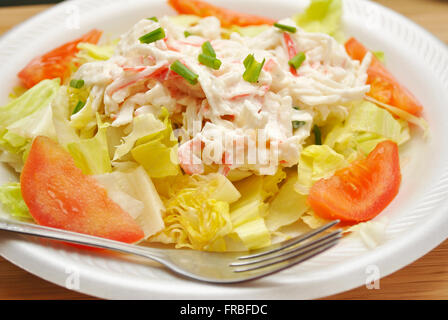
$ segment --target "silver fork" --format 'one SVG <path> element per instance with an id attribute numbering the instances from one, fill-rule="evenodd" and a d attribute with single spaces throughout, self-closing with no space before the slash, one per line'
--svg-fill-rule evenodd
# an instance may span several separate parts
<path id="1" fill-rule="evenodd" d="M 257 279 L 280 271 L 307 260 L 327 250 L 336 244 L 341 237 L 341 229 L 330 232 L 325 232 L 340 221 L 333 221 L 322 227 L 300 236 L 266 248 L 246 253 L 220 253 L 178 249 L 165 249 L 134 245 L 88 235 L 0 218 L 0 230 L 73 243 L 106 249 L 141 256 L 159 262 L 176 273 L 191 278 L 202 281 L 221 284 L 242 282 Z"/>

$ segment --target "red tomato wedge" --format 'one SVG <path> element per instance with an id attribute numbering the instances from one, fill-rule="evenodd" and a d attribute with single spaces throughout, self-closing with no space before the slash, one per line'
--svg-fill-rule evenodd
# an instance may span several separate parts
<path id="1" fill-rule="evenodd" d="M 322 179 L 316 182 L 312 187 L 309 194 L 308 199 L 310 205 L 316 214 L 322 218 L 331 220 L 338 219 L 342 222 L 351 223 L 356 223 L 370 220 L 376 216 L 387 207 L 397 194 L 400 186 L 401 180 L 398 147 L 396 143 L 388 140 L 379 143 L 373 151 L 365 159 L 354 162 L 348 167 L 337 171 L 333 176 L 328 179 Z"/>
<path id="2" fill-rule="evenodd" d="M 381 102 L 394 106 L 417 116 L 422 112 L 423 107 L 420 103 L 406 88 L 399 84 L 395 78 L 375 56 L 373 56 L 372 61 L 367 72 L 368 74 L 368 78 L 367 83 L 371 85 L 371 89 L 368 95 Z M 345 44 L 346 51 L 351 58 L 361 62 L 368 51 L 361 43 L 354 38 L 350 38 Z"/>
<path id="3" fill-rule="evenodd" d="M 36 222 L 41 225 L 97 236 L 128 243 L 134 243 L 143 239 L 144 235 L 143 231 L 130 215 L 108 197 L 106 190 L 97 183 L 95 179 L 82 173 L 81 169 L 77 168 L 70 154 L 54 141 L 46 137 L 36 137 L 33 143 L 21 175 L 21 190 L 24 200 Z"/>
<path id="4" fill-rule="evenodd" d="M 69 75 L 70 69 L 70 64 L 79 50 L 77 46 L 80 42 L 85 42 L 94 44 L 98 43 L 99 39 L 101 38 L 102 32 L 97 30 L 93 30 L 78 39 L 67 43 L 53 50 L 35 58 L 22 70 L 19 72 L 18 76 L 27 88 L 31 88 L 42 80 L 59 78 L 63 80 Z"/>
<path id="5" fill-rule="evenodd" d="M 219 19 L 223 27 L 229 27 L 233 25 L 243 26 L 258 25 L 266 24 L 271 25 L 276 21 L 271 19 L 254 15 L 241 13 L 231 10 L 215 6 L 204 1 L 198 0 L 168 0 L 168 3 L 180 14 L 189 14 L 201 17 L 213 16 Z"/>

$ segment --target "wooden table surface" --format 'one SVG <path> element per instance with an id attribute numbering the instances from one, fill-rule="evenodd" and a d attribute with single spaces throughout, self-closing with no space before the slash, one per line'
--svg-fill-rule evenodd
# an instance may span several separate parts
<path id="1" fill-rule="evenodd" d="M 448 299 L 448 239 L 434 250 L 412 264 L 380 280 L 380 290 L 368 290 L 364 286 L 350 291 L 326 298 L 329 299 Z M 0 299 L 93 299 L 91 297 L 57 286 L 28 273 L 19 268 L 0 257 Z M 438 0 L 378 0 L 378 2 L 399 12 L 421 25 L 448 44 L 448 1 Z M 50 7 L 50 5 L 40 5 L 38 6 L 31 6 L 0 8 L 0 34 L 37 13 Z"/>

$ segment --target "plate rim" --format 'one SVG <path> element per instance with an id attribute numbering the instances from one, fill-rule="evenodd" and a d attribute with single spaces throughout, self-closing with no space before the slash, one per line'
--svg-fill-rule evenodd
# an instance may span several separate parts
<path id="1" fill-rule="evenodd" d="M 353 265 L 349 269 L 342 262 L 339 267 L 340 276 L 348 273 L 350 269 L 357 269 L 357 272 L 350 270 L 359 276 L 360 266 L 364 266 L 370 262 L 374 261 L 383 271 L 380 277 L 384 277 L 406 266 L 424 255 L 437 246 L 448 237 L 448 217 L 441 224 L 439 219 L 430 219 L 417 229 L 419 234 L 428 235 L 428 230 L 431 230 L 430 238 L 418 246 L 412 247 L 402 239 L 393 239 L 383 246 L 382 257 L 378 258 L 374 250 L 363 255 L 362 260 L 359 256 L 357 266 Z M 17 265 L 23 269 L 41 278 L 53 283 L 64 287 L 64 283 L 51 276 L 53 270 L 61 270 L 57 263 L 48 263 L 48 275 L 43 276 L 41 271 L 36 269 L 40 267 L 35 264 L 27 264 L 15 253 L 5 249 L 4 240 L 0 244 L 0 255 L 9 261 Z M 365 2 L 375 6 L 382 11 L 386 11 L 397 19 L 404 21 L 407 25 L 421 32 L 431 41 L 437 43 L 437 45 L 445 49 L 445 53 L 448 54 L 448 47 L 439 39 L 427 30 L 411 20 L 392 10 L 377 3 L 365 0 L 359 1 L 360 2 Z M 83 1 L 81 0 L 70 0 L 49 8 L 29 19 L 11 29 L 0 37 L 0 45 L 12 35 L 19 30 L 36 21 L 40 20 L 67 5 Z M 346 291 L 361 285 L 359 282 L 359 277 L 352 277 L 342 286 L 340 285 L 336 288 L 326 290 L 324 296 Z M 387 261 L 390 256 L 396 254 L 398 250 L 405 258 L 400 258 L 401 263 L 395 263 L 395 266 L 387 266 Z M 438 211 L 438 215 L 448 212 L 448 198 L 439 204 Z M 115 294 L 99 292 L 93 294 L 94 296 L 108 298 L 118 298 Z M 28 242 L 13 236 L 10 240 L 20 246 Z M 85 288 L 76 291 L 92 296 L 92 291 Z M 315 292 L 314 296 L 310 296 L 306 298 L 315 298 L 322 297 L 319 293 Z M 228 294 L 216 298 L 229 298 Z M 98 281 L 97 277 L 93 278 L 93 273 L 90 279 Z M 280 287 L 284 288 L 286 284 L 282 283 Z M 419 237 L 415 236 L 414 239 L 420 239 L 421 235 Z M 433 231 L 438 229 L 438 233 Z M 408 254 L 403 254 L 406 250 Z M 296 285 L 301 283 L 293 283 Z"/>

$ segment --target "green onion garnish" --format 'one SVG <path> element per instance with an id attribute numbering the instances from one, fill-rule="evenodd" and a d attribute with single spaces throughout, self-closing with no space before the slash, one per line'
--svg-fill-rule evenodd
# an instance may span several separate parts
<path id="1" fill-rule="evenodd" d="M 143 43 L 148 44 L 165 38 L 165 33 L 163 29 L 162 28 L 158 28 L 139 38 L 140 42 Z"/>
<path id="2" fill-rule="evenodd" d="M 306 124 L 306 122 L 304 121 L 292 121 L 292 125 L 294 129 L 297 129 Z"/>
<path id="3" fill-rule="evenodd" d="M 83 87 L 85 83 L 84 80 L 80 79 L 82 80 L 72 79 L 70 82 L 70 87 L 74 88 L 79 89 Z"/>
<path id="4" fill-rule="evenodd" d="M 302 52 L 300 52 L 290 60 L 288 62 L 289 65 L 295 69 L 298 69 L 302 64 L 305 60 L 306 59 L 306 55 Z"/>
<path id="5" fill-rule="evenodd" d="M 218 70 L 219 70 L 220 66 L 221 66 L 221 62 L 220 60 L 204 54 L 200 54 L 198 57 L 199 62 L 204 65 L 213 69 Z"/>
<path id="6" fill-rule="evenodd" d="M 287 32 L 294 33 L 297 31 L 297 28 L 293 26 L 285 25 L 277 23 L 274 23 L 274 26 L 282 30 Z"/>
<path id="7" fill-rule="evenodd" d="M 243 75 L 243 79 L 251 83 L 253 83 L 257 82 L 260 74 L 265 62 L 265 59 L 260 63 L 256 61 L 253 54 L 249 54 L 245 59 L 243 63 L 246 69 Z"/>
<path id="8" fill-rule="evenodd" d="M 211 41 L 207 41 L 202 44 L 202 48 L 203 54 L 204 54 L 211 57 L 216 58 L 216 54 L 210 42 Z"/>
<path id="9" fill-rule="evenodd" d="M 72 115 L 73 115 L 77 113 L 84 107 L 85 103 L 86 102 L 80 101 L 79 100 L 72 113 Z"/>
<path id="10" fill-rule="evenodd" d="M 199 76 L 190 70 L 182 63 L 178 60 L 176 60 L 171 64 L 170 69 L 181 76 L 191 84 L 193 85 L 197 84 Z"/>
<path id="11" fill-rule="evenodd" d="M 151 20 L 155 22 L 159 22 L 158 18 L 155 16 L 151 17 L 146 19 L 149 20 Z"/>
<path id="12" fill-rule="evenodd" d="M 199 62 L 204 65 L 214 69 L 217 70 L 219 69 L 221 65 L 221 61 L 220 60 L 216 58 L 216 54 L 210 42 L 208 41 L 207 41 L 203 43 L 202 48 L 202 52 L 198 57 Z"/>
<path id="13" fill-rule="evenodd" d="M 184 32 L 185 39 L 186 38 L 192 35 L 192 33 L 186 30 Z"/>
<path id="14" fill-rule="evenodd" d="M 298 110 L 299 110 L 301 109 L 297 106 L 293 106 L 293 109 Z"/>
<path id="15" fill-rule="evenodd" d="M 315 144 L 318 145 L 322 145 L 321 131 L 319 127 L 315 125 L 313 128 L 313 130 L 315 137 Z"/>

